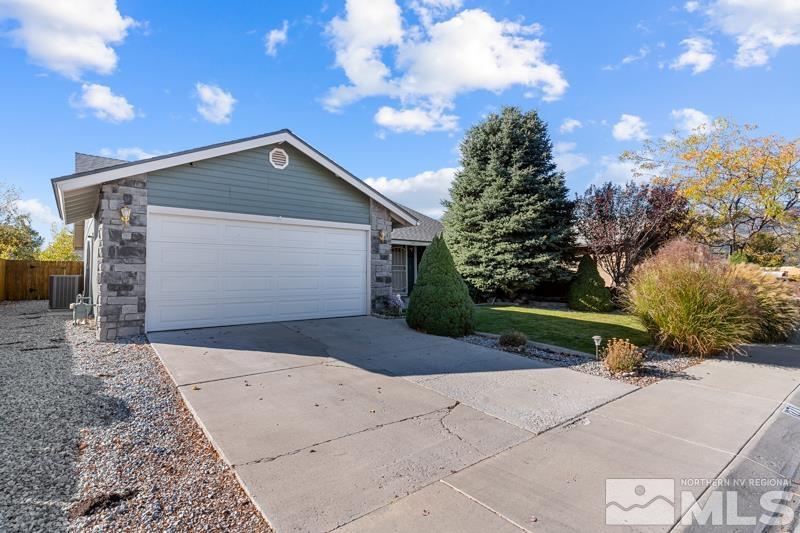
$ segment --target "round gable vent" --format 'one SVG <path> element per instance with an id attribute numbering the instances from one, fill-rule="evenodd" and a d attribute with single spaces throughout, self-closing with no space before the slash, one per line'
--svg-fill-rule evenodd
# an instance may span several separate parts
<path id="1" fill-rule="evenodd" d="M 274 168 L 280 169 L 284 169 L 288 166 L 289 160 L 288 155 L 285 150 L 279 148 L 275 148 L 270 151 L 269 156 L 269 161 Z"/>

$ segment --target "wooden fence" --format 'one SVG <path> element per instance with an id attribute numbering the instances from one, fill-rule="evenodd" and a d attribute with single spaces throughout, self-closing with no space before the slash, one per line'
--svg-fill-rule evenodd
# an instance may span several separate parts
<path id="1" fill-rule="evenodd" d="M 49 275 L 83 275 L 83 261 L 40 261 L 6 260 L 0 259 L 0 300 L 36 300 L 49 298 Z"/>

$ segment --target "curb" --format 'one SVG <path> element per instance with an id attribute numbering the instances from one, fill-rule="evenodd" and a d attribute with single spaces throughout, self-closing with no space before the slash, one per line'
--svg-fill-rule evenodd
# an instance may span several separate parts
<path id="1" fill-rule="evenodd" d="M 595 355 L 585 352 L 569 349 L 554 345 L 528 340 L 526 344 L 530 347 L 557 353 L 561 353 L 583 358 L 587 358 L 591 360 L 595 360 Z M 499 339 L 500 335 L 486 332 L 479 332 L 479 331 L 474 334 L 484 337 L 495 339 Z"/>

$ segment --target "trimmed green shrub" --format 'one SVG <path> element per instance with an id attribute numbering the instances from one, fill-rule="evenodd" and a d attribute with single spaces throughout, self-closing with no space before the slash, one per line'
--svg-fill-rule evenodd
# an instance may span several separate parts
<path id="1" fill-rule="evenodd" d="M 410 327 L 428 333 L 442 336 L 459 337 L 472 333 L 474 329 L 474 305 L 469 296 L 468 288 L 457 271 L 451 255 L 442 237 L 436 236 L 426 250 L 419 266 L 418 277 L 411 294 L 406 319 Z"/>
<path id="2" fill-rule="evenodd" d="M 612 310 L 614 306 L 611 299 L 611 293 L 605 284 L 597 269 L 597 265 L 593 258 L 587 254 L 581 258 L 576 275 L 569 288 L 567 298 L 569 307 L 574 310 L 602 312 Z"/>
<path id="3" fill-rule="evenodd" d="M 654 256 L 640 265 L 634 273 L 627 287 L 625 296 L 629 309 L 640 318 L 658 344 L 662 347 L 691 355 L 706 357 L 722 352 L 737 351 L 740 345 L 753 339 L 758 331 L 759 309 L 750 286 L 732 274 L 730 263 L 713 257 L 707 248 L 683 239 L 678 239 L 666 245 Z"/>
<path id="4" fill-rule="evenodd" d="M 737 264 L 732 266 L 732 275 L 744 283 L 749 285 L 756 302 L 759 312 L 756 318 L 758 329 L 752 340 L 759 342 L 782 342 L 787 340 L 800 323 L 800 307 L 789 284 L 766 274 L 762 269 L 752 264 Z"/>
<path id="5" fill-rule="evenodd" d="M 517 330 L 510 330 L 502 333 L 499 338 L 498 343 L 500 346 L 507 347 L 512 347 L 516 348 L 524 346 L 527 344 L 528 338 L 525 333 Z"/>

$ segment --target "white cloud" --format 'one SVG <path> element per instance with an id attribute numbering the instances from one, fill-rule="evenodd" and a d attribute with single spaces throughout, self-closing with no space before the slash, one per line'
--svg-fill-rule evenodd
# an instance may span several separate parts
<path id="1" fill-rule="evenodd" d="M 566 133 L 570 133 L 577 129 L 583 127 L 582 121 L 572 118 L 565 118 L 559 128 L 559 132 L 563 134 Z"/>
<path id="2" fill-rule="evenodd" d="M 0 2 L 0 19 L 14 19 L 18 24 L 6 32 L 16 47 L 24 48 L 33 63 L 57 72 L 71 79 L 77 80 L 85 70 L 109 75 L 116 67 L 118 58 L 112 46 L 122 44 L 130 27 L 137 23 L 131 18 L 121 15 L 114 0 L 20 0 Z"/>
<path id="3" fill-rule="evenodd" d="M 583 154 L 575 152 L 576 143 L 570 142 L 561 142 L 555 144 L 553 150 L 555 162 L 560 170 L 568 173 L 583 167 L 589 164 L 589 159 Z"/>
<path id="4" fill-rule="evenodd" d="M 694 75 L 708 70 L 713 64 L 716 58 L 713 52 L 713 44 L 709 39 L 702 37 L 691 37 L 681 41 L 680 43 L 687 49 L 670 64 L 671 69 L 679 70 L 690 66 Z"/>
<path id="5" fill-rule="evenodd" d="M 636 54 L 630 54 L 626 56 L 617 64 L 607 65 L 602 67 L 602 70 L 607 71 L 612 71 L 617 70 L 623 66 L 645 59 L 650 53 L 650 48 L 647 46 L 642 46 Z"/>
<path id="6" fill-rule="evenodd" d="M 198 113 L 207 121 L 217 124 L 224 124 L 230 122 L 232 112 L 237 101 L 230 92 L 227 92 L 215 85 L 198 82 L 195 86 L 197 96 L 199 100 L 197 107 Z"/>
<path id="7" fill-rule="evenodd" d="M 687 12 L 692 13 L 696 11 L 700 6 L 699 7 L 699 2 L 695 0 L 690 0 L 686 2 L 685 1 L 684 8 Z"/>
<path id="8" fill-rule="evenodd" d="M 90 83 L 84 83 L 82 86 L 82 91 L 80 96 L 73 95 L 70 100 L 73 107 L 85 111 L 90 111 L 96 118 L 109 122 L 116 123 L 131 120 L 135 117 L 135 108 L 123 96 L 114 94 L 108 86 Z"/>
<path id="9" fill-rule="evenodd" d="M 133 161 L 152 158 L 165 153 L 160 151 L 148 151 L 138 147 L 123 147 L 118 149 L 104 148 L 100 149 L 100 155 L 112 158 Z"/>
<path id="10" fill-rule="evenodd" d="M 765 65 L 782 47 L 800 45 L 800 3 L 796 0 L 717 0 L 709 6 L 707 13 L 713 25 L 726 34 L 736 38 L 738 49 L 734 61 L 735 65 L 742 68 Z"/>
<path id="11" fill-rule="evenodd" d="M 711 118 L 703 112 L 693 108 L 683 108 L 681 109 L 671 111 L 671 118 L 675 121 L 677 129 L 688 133 L 694 132 L 697 128 L 706 127 L 711 124 Z"/>
<path id="12" fill-rule="evenodd" d="M 444 131 L 456 129 L 458 117 L 445 114 L 443 110 L 418 108 L 395 109 L 384 105 L 379 109 L 374 118 L 376 123 L 394 132 L 407 132 L 422 133 L 430 131 Z"/>
<path id="13" fill-rule="evenodd" d="M 363 180 L 369 185 L 384 194 L 401 203 L 432 217 L 439 217 L 443 212 L 441 205 L 442 200 L 449 198 L 449 189 L 457 169 L 448 167 L 433 171 L 426 171 L 408 178 L 389 178 L 385 177 L 369 178 Z"/>
<path id="14" fill-rule="evenodd" d="M 462 0 L 415 0 L 409 3 L 409 7 L 416 13 L 420 20 L 421 24 L 425 27 L 429 27 L 435 19 L 438 19 L 444 16 L 450 11 L 460 8 L 462 5 Z"/>
<path id="15" fill-rule="evenodd" d="M 633 140 L 642 141 L 650 137 L 647 130 L 647 124 L 639 116 L 627 114 L 622 114 L 619 121 L 612 127 L 612 135 L 617 140 L 624 141 Z"/>
<path id="16" fill-rule="evenodd" d="M 632 180 L 641 183 L 648 180 L 640 176 L 635 176 L 633 172 L 635 167 L 633 163 L 626 161 L 621 161 L 616 157 L 606 155 L 600 158 L 600 169 L 595 175 L 594 184 L 598 184 L 610 181 L 619 184 L 625 184 Z"/>
<path id="17" fill-rule="evenodd" d="M 464 10 L 442 20 L 424 20 L 418 9 L 437 6 L 436 16 L 447 15 L 446 11 L 460 6 L 460 2 L 413 2 L 412 9 L 416 9 L 423 26 L 403 27 L 403 15 L 395 0 L 348 0 L 345 17 L 335 17 L 328 26 L 336 56 L 336 65 L 343 69 L 350 83 L 330 89 L 323 102 L 328 110 L 337 111 L 349 103 L 369 96 L 386 96 L 399 100 L 404 108 L 424 109 L 428 114 L 445 116 L 444 112 L 453 108 L 455 99 L 459 94 L 479 90 L 487 90 L 499 93 L 515 85 L 519 85 L 540 91 L 544 100 L 555 100 L 562 96 L 568 85 L 558 65 L 545 61 L 546 43 L 537 38 L 539 27 L 494 18 L 486 12 L 478 9 Z M 386 63 L 384 58 L 395 58 L 392 66 Z M 434 120 L 434 129 L 443 129 Z"/>
<path id="18" fill-rule="evenodd" d="M 15 202 L 16 207 L 20 213 L 30 215 L 32 227 L 47 239 L 50 235 L 50 231 L 52 224 L 59 224 L 60 220 L 54 211 L 49 206 L 42 203 L 39 199 L 34 198 L 32 199 L 22 199 Z"/>
<path id="19" fill-rule="evenodd" d="M 273 29 L 268 32 L 265 38 L 265 53 L 270 56 L 275 57 L 277 56 L 278 48 L 281 45 L 285 44 L 288 38 L 288 21 L 284 20 L 280 29 Z"/>

